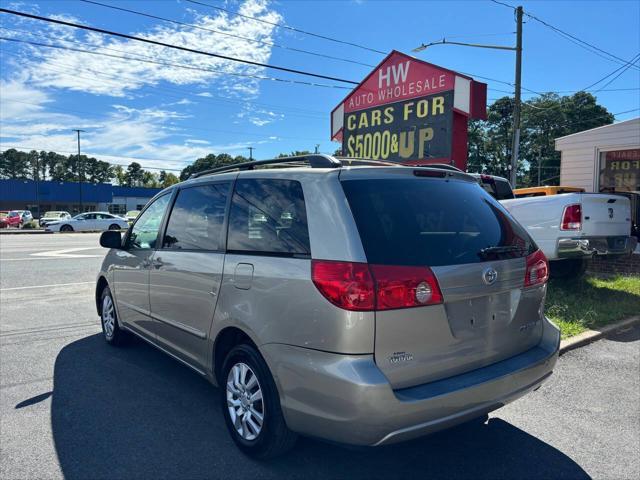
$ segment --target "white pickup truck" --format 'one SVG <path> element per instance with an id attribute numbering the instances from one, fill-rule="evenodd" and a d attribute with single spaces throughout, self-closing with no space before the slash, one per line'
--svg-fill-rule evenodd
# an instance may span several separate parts
<path id="1" fill-rule="evenodd" d="M 501 200 L 502 204 L 527 230 L 552 264 L 550 269 L 560 276 L 580 273 L 583 268 L 583 260 L 594 255 L 614 255 L 631 253 L 635 248 L 638 240 L 631 235 L 631 212 L 629 199 L 623 196 L 611 194 L 581 193 L 567 193 L 557 195 Z"/>

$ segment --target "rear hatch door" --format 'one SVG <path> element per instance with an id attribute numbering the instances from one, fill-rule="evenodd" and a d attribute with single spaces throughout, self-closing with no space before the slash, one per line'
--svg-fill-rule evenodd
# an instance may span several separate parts
<path id="1" fill-rule="evenodd" d="M 403 388 L 463 373 L 501 360 L 525 351 L 539 343 L 542 331 L 541 317 L 545 290 L 544 286 L 524 288 L 526 257 L 537 248 L 524 229 L 511 218 L 505 209 L 468 176 L 448 175 L 444 178 L 417 177 L 411 169 L 397 169 L 392 176 L 381 173 L 341 176 L 342 184 L 355 219 L 369 264 L 427 266 L 431 268 L 442 292 L 443 302 L 435 305 L 376 311 L 375 360 L 394 388 Z"/>

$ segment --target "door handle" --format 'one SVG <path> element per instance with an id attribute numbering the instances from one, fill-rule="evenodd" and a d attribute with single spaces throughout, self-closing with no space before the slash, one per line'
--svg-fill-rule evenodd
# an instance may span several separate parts
<path id="1" fill-rule="evenodd" d="M 152 266 L 156 269 L 160 269 L 165 264 L 160 260 L 162 259 L 154 259 L 152 262 Z"/>

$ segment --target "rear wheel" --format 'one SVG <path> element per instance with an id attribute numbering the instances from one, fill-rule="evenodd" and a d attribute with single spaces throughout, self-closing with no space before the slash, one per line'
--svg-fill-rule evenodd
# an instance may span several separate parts
<path id="1" fill-rule="evenodd" d="M 261 459 L 273 458 L 292 448 L 298 436 L 287 428 L 283 415 L 276 386 L 268 367 L 256 349 L 250 345 L 242 344 L 233 348 L 226 357 L 221 373 L 220 380 L 221 402 L 226 425 L 232 438 L 241 451 L 248 455 Z"/>
<path id="2" fill-rule="evenodd" d="M 554 261 L 550 262 L 550 275 L 554 278 L 576 278 L 582 276 L 586 269 L 586 261 L 583 259 L 568 259 L 564 260 Z"/>
<path id="3" fill-rule="evenodd" d="M 61 232 L 72 232 L 74 230 L 72 226 L 70 225 L 63 225 L 60 229 Z"/>
<path id="4" fill-rule="evenodd" d="M 116 224 L 111 224 L 113 225 L 110 225 L 108 229 L 111 230 L 120 230 L 121 228 L 120 226 Z"/>

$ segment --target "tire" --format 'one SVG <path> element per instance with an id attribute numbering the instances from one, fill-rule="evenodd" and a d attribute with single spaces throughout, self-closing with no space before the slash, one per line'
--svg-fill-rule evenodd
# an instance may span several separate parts
<path id="1" fill-rule="evenodd" d="M 67 224 L 62 226 L 61 225 L 60 232 L 73 232 L 74 230 L 72 226 Z"/>
<path id="2" fill-rule="evenodd" d="M 115 304 L 111 293 L 109 287 L 105 287 L 101 296 L 101 325 L 104 339 L 108 344 L 116 346 L 122 345 L 126 339 L 126 333 L 119 326 Z"/>
<path id="3" fill-rule="evenodd" d="M 550 276 L 554 278 L 563 278 L 568 279 L 581 277 L 584 273 L 586 269 L 587 263 L 584 259 L 565 259 L 567 260 L 554 261 L 550 262 Z"/>
<path id="4" fill-rule="evenodd" d="M 240 450 L 247 455 L 259 459 L 268 459 L 283 454 L 294 446 L 298 435 L 288 429 L 283 416 L 276 386 L 268 367 L 259 353 L 253 346 L 242 344 L 231 349 L 224 362 L 220 379 L 221 406 L 226 425 L 233 440 Z M 237 428 L 232 418 L 233 410 Z M 260 415 L 262 415 L 262 422 L 260 425 Z M 234 378 L 240 381 L 234 383 Z M 257 397 L 252 402 L 251 397 Z"/>
<path id="5" fill-rule="evenodd" d="M 113 224 L 109 226 L 108 230 L 111 230 L 116 231 L 121 229 L 121 227 L 120 226 L 116 224 Z"/>

